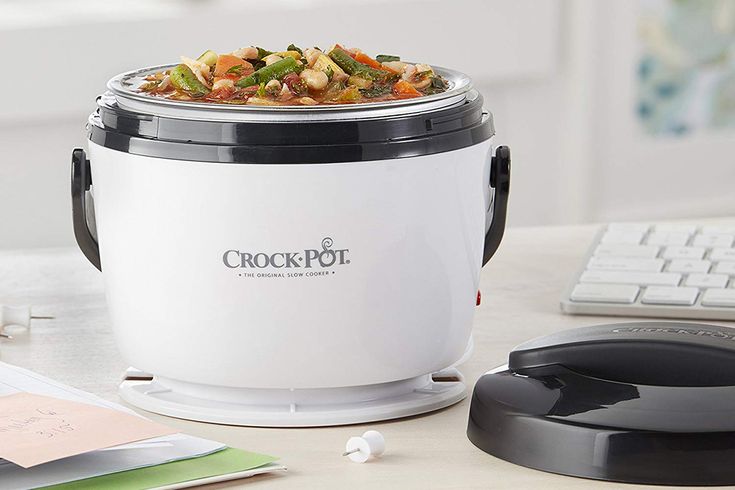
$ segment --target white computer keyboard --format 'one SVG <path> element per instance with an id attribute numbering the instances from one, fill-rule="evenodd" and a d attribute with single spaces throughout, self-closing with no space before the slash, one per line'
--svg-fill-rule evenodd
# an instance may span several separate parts
<path id="1" fill-rule="evenodd" d="M 702 225 L 613 223 L 600 230 L 584 260 L 584 266 L 575 277 L 561 301 L 562 311 L 572 314 L 620 315 L 627 316 L 707 319 L 712 320 L 735 320 L 735 225 Z"/>

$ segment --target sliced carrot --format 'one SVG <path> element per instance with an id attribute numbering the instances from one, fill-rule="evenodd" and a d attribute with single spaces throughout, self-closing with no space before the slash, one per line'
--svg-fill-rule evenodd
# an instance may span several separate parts
<path id="1" fill-rule="evenodd" d="M 214 75 L 218 77 L 237 78 L 251 74 L 253 72 L 253 68 L 252 64 L 234 55 L 223 54 L 218 56 L 214 71 Z M 241 68 L 234 68 L 239 66 Z"/>
<path id="2" fill-rule="evenodd" d="M 365 54 L 359 51 L 354 57 L 355 60 L 370 67 L 391 73 L 396 74 L 400 74 L 399 72 L 388 67 L 379 62 Z"/>
<path id="3" fill-rule="evenodd" d="M 401 98 L 409 98 L 418 97 L 422 95 L 415 87 L 408 82 L 404 80 L 400 80 L 394 84 L 393 89 L 394 94 Z"/>
<path id="4" fill-rule="evenodd" d="M 359 51 L 354 57 L 355 60 L 359 62 L 369 66 L 376 69 L 384 69 L 381 63 L 373 59 L 367 55 Z"/>

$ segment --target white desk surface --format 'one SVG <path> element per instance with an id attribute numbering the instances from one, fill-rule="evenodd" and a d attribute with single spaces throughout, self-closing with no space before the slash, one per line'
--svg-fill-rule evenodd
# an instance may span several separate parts
<path id="1" fill-rule="evenodd" d="M 488 455 L 473 446 L 465 436 L 469 398 L 437 413 L 394 421 L 331 428 L 297 429 L 270 429 L 226 426 L 185 421 L 147 413 L 150 417 L 193 435 L 219 440 L 231 446 L 280 456 L 289 469 L 286 474 L 211 486 L 207 488 L 310 489 L 408 488 L 487 489 L 563 489 L 618 488 L 624 485 L 561 476 L 516 466 Z M 35 313 L 55 315 L 54 320 L 36 322 L 30 332 L 0 344 L 0 359 L 118 402 L 116 389 L 125 365 L 116 350 L 106 314 L 101 274 L 90 265 L 77 249 L 70 249 L 0 251 L 0 305 L 33 304 Z M 522 228 L 508 230 L 498 253 L 484 269 L 481 284 L 483 300 L 474 320 L 475 353 L 461 369 L 470 388 L 485 371 L 504 363 L 508 352 L 522 341 L 561 329 L 613 321 L 609 318 L 561 315 L 559 308 L 560 295 L 574 274 L 598 226 Z M 387 452 L 380 460 L 360 465 L 340 456 L 348 436 L 360 435 L 368 427 L 380 430 L 386 436 Z"/>

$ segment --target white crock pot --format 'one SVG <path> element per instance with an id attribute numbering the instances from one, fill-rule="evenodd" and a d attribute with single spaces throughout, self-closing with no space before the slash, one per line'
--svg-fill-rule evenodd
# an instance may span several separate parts
<path id="1" fill-rule="evenodd" d="M 505 146 L 492 153 L 493 122 L 466 76 L 447 70 L 438 71 L 452 83 L 447 93 L 397 102 L 316 107 L 263 107 L 202 104 L 150 97 L 134 90 L 144 76 L 162 66 L 123 74 L 111 80 L 89 121 L 89 158 L 78 148 L 72 158 L 72 189 L 75 234 L 81 250 L 104 275 L 110 318 L 121 355 L 134 369 L 119 391 L 125 400 L 147 410 L 183 418 L 233 424 L 275 426 L 331 425 L 399 417 L 443 408 L 467 395 L 460 373 L 451 368 L 468 349 L 481 267 L 493 254 L 503 234 L 509 183 L 509 152 Z M 89 192 L 93 195 L 94 216 L 87 217 Z"/>

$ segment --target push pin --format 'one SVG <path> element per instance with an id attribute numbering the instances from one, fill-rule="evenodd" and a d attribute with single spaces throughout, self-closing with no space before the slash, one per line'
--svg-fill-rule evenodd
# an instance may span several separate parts
<path id="1" fill-rule="evenodd" d="M 37 319 L 54 319 L 54 316 L 38 316 L 32 315 L 30 306 L 25 306 L 15 307 L 0 305 L 0 337 L 5 338 L 12 339 L 12 337 L 1 330 L 6 326 L 13 325 L 29 328 L 32 320 Z"/>
<path id="2" fill-rule="evenodd" d="M 366 462 L 371 456 L 378 457 L 384 453 L 385 449 L 385 441 L 383 436 L 380 432 L 373 430 L 368 430 L 360 437 L 352 437 L 346 442 L 345 451 L 341 456 L 348 456 L 353 462 L 362 463 Z"/>

